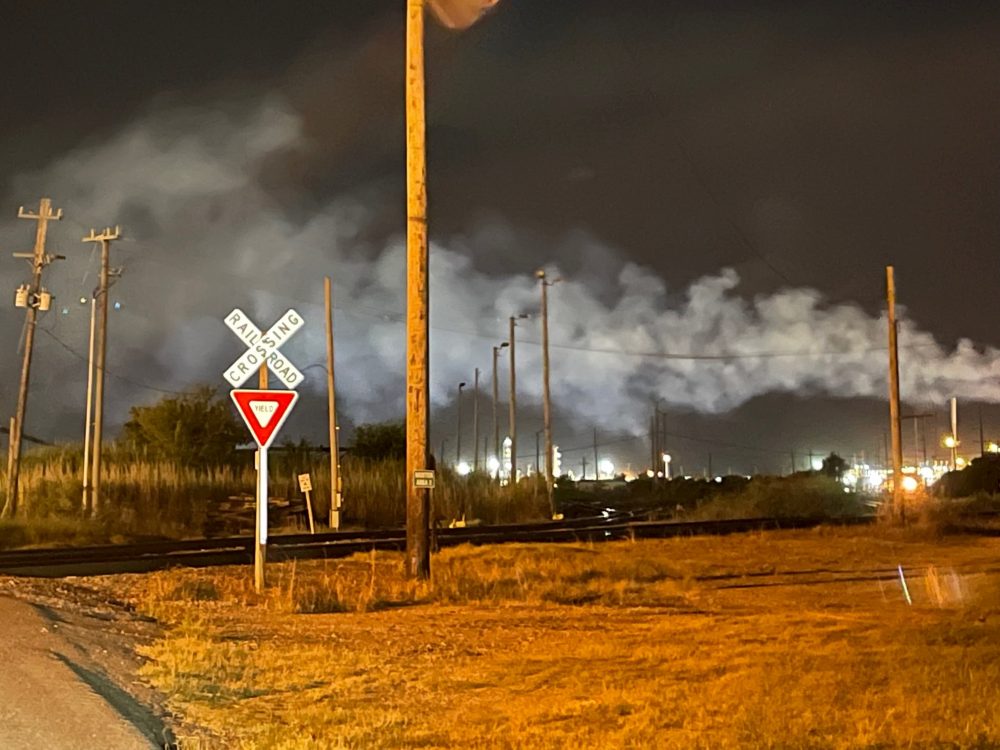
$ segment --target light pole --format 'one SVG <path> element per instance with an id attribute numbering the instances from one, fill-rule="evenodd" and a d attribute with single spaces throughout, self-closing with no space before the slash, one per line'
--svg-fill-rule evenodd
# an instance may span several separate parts
<path id="1" fill-rule="evenodd" d="M 509 422 L 511 446 L 511 474 L 510 479 L 515 485 L 517 481 L 517 454 L 516 415 L 516 368 L 515 347 L 516 341 L 515 334 L 516 320 L 528 318 L 527 314 L 521 314 L 509 317 L 510 372 L 509 387 Z"/>
<path id="2" fill-rule="evenodd" d="M 551 420 L 550 368 L 548 332 L 548 317 L 547 288 L 561 280 L 547 281 L 544 269 L 540 269 L 535 273 L 540 282 L 541 294 L 543 373 L 543 418 L 545 437 L 545 474 L 546 490 L 551 514 L 554 518 L 557 513 L 554 498 L 553 443 Z"/>
<path id="3" fill-rule="evenodd" d="M 462 392 L 467 383 L 463 381 L 458 384 L 457 409 L 457 424 L 456 447 L 456 468 L 460 462 L 461 464 L 461 441 L 462 419 Z"/>
<path id="4" fill-rule="evenodd" d="M 474 373 L 474 392 L 473 415 L 474 451 L 473 472 L 478 472 L 479 466 L 479 406 L 478 402 L 479 394 L 479 378 L 480 372 L 479 368 L 475 368 Z"/>
<path id="5" fill-rule="evenodd" d="M 507 341 L 492 347 L 493 358 L 492 361 L 493 368 L 492 395 L 492 411 L 493 445 L 495 457 L 500 461 L 501 451 L 499 435 L 498 408 L 498 355 L 501 350 L 509 345 Z"/>

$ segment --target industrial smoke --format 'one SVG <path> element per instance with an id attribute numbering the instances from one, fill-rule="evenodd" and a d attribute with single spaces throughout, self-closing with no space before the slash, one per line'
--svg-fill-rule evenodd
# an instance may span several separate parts
<path id="1" fill-rule="evenodd" d="M 108 369 L 121 377 L 110 388 L 111 420 L 124 420 L 129 404 L 157 399 L 161 393 L 207 382 L 222 385 L 221 373 L 243 350 L 221 320 L 239 305 L 265 327 L 292 305 L 306 317 L 307 326 L 286 351 L 308 378 L 306 388 L 323 389 L 322 371 L 307 368 L 324 361 L 322 276 L 332 275 L 337 316 L 338 388 L 346 415 L 355 422 L 397 418 L 403 412 L 405 247 L 402 235 L 382 240 L 369 231 L 371 195 L 341 194 L 304 213 L 291 209 L 268 189 L 268 179 L 286 158 L 301 158 L 310 148 L 299 115 L 275 97 L 249 108 L 189 109 L 149 114 L 101 142 L 73 150 L 39 171 L 16 178 L 3 201 L 0 244 L 5 253 L 30 247 L 32 227 L 13 218 L 17 207 L 49 194 L 67 218 L 50 229 L 51 250 L 70 257 L 52 268 L 46 283 L 59 299 L 41 325 L 35 373 L 37 392 L 49 394 L 32 415 L 37 430 L 56 429 L 66 417 L 78 420 L 86 365 L 67 350 L 86 352 L 87 310 L 77 300 L 92 293 L 95 266 L 80 238 L 92 227 L 120 223 L 127 239 L 114 249 L 125 273 L 112 291 L 121 308 L 113 317 Z M 497 274 L 476 266 L 475 251 L 480 241 L 516 243 L 517 228 L 498 222 L 454 241 L 433 241 L 431 254 L 432 400 L 444 404 L 475 366 L 488 371 L 491 347 L 506 338 L 507 316 L 523 313 L 535 316 L 518 322 L 518 369 L 521 403 L 540 402 L 539 293 L 534 271 L 543 264 L 552 278 L 564 277 L 550 292 L 553 396 L 561 418 L 638 432 L 645 429 L 650 400 L 657 397 L 676 408 L 720 413 L 769 392 L 884 398 L 886 393 L 886 320 L 852 304 L 828 304 L 816 289 L 790 288 L 748 298 L 740 293 L 740 277 L 730 268 L 696 280 L 685 290 L 669 288 L 663 279 L 581 233 L 574 237 L 602 256 L 613 273 L 577 279 L 567 271 L 574 242 L 561 243 L 559 254 Z M 950 397 L 995 401 L 1000 367 L 997 349 L 978 350 L 966 339 L 948 348 L 904 318 L 900 330 L 903 399 L 940 404 Z M 0 337 L 4 352 L 14 352 L 21 329 L 21 315 L 8 305 Z M 4 262 L 0 287 L 11 292 L 24 277 L 23 268 Z M 16 358 L 6 357 L 4 402 L 10 403 L 16 378 Z"/>

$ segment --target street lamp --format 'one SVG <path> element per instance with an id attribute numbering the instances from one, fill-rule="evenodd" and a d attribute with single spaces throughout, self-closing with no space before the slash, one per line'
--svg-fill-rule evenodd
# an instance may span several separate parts
<path id="1" fill-rule="evenodd" d="M 529 318 L 527 314 L 522 313 L 518 315 L 509 317 L 510 374 L 509 409 L 509 419 L 512 467 L 511 472 L 511 478 L 515 485 L 517 481 L 517 446 L 516 423 L 516 385 L 515 334 L 516 320 Z"/>
<path id="2" fill-rule="evenodd" d="M 672 459 L 671 455 L 667 453 L 662 453 L 662 460 L 664 467 L 664 476 L 666 480 L 671 480 L 670 465 Z"/>
<path id="3" fill-rule="evenodd" d="M 457 411 L 457 425 L 456 448 L 456 466 L 461 462 L 461 453 L 462 409 L 462 392 L 467 383 L 463 381 L 458 384 Z"/>
<path id="4" fill-rule="evenodd" d="M 499 426 L 497 414 L 498 402 L 498 390 L 499 386 L 498 379 L 498 355 L 502 349 L 509 346 L 508 342 L 503 342 L 496 346 L 492 347 L 493 357 L 492 361 L 493 369 L 492 419 L 493 433 L 494 440 L 493 444 L 494 452 L 494 456 L 499 460 L 501 453 L 499 435 Z"/>
<path id="5" fill-rule="evenodd" d="M 954 434 L 949 434 L 944 437 L 942 442 L 944 446 L 950 449 L 951 453 L 951 462 L 952 470 L 957 469 L 957 449 L 959 442 Z"/>

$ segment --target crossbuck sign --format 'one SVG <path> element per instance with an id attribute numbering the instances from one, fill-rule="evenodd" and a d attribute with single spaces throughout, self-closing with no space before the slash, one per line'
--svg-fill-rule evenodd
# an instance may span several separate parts
<path id="1" fill-rule="evenodd" d="M 278 347 L 294 335 L 303 326 L 303 318 L 293 309 L 289 309 L 266 333 L 262 333 L 242 310 L 236 308 L 225 319 L 226 324 L 248 347 L 247 351 L 226 370 L 224 377 L 235 388 L 239 388 L 256 373 L 264 363 L 288 389 L 295 389 L 303 381 L 303 375 L 281 352 Z"/>

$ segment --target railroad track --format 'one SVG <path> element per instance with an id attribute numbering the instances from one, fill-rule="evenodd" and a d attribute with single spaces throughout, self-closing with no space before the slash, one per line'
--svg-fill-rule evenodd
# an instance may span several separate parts
<path id="1" fill-rule="evenodd" d="M 144 572 L 178 566 L 197 567 L 252 563 L 254 537 L 240 537 L 153 542 L 83 547 L 20 550 L 0 552 L 0 573 L 21 576 L 55 577 Z M 602 516 L 557 522 L 435 529 L 433 542 L 437 548 L 467 544 L 597 541 L 699 535 L 720 535 L 772 529 L 812 528 L 823 523 L 868 524 L 872 517 L 847 518 L 836 521 L 801 518 L 761 518 L 719 521 L 678 522 L 674 521 L 645 521 L 618 515 L 607 517 Z M 405 548 L 405 532 L 402 528 L 376 531 L 367 530 L 269 536 L 268 561 L 300 559 L 338 558 L 372 550 L 401 550 Z"/>

